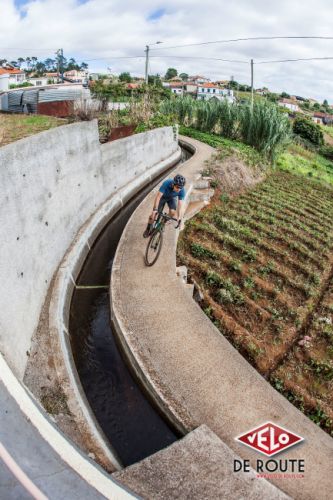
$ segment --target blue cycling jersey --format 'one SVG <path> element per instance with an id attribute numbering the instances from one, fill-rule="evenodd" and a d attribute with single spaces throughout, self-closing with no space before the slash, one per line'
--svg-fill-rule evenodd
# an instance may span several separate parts
<path id="1" fill-rule="evenodd" d="M 174 183 L 173 179 L 166 179 L 162 184 L 159 190 L 159 192 L 163 193 L 163 197 L 167 200 L 178 197 L 180 201 L 181 200 L 184 200 L 186 192 L 183 186 L 180 190 L 181 191 L 174 191 L 173 189 Z"/>

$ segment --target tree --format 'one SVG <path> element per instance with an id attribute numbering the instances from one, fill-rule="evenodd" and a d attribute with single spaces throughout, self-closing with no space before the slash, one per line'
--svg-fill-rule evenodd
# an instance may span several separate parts
<path id="1" fill-rule="evenodd" d="M 155 74 L 157 75 L 148 75 L 148 83 L 149 85 L 153 85 L 157 87 L 162 87 L 162 81 L 159 74 Z"/>
<path id="2" fill-rule="evenodd" d="M 20 58 L 19 56 L 18 61 L 19 68 L 21 68 L 22 65 L 25 61 L 25 59 L 21 57 Z"/>
<path id="3" fill-rule="evenodd" d="M 269 92 L 269 93 L 266 94 L 267 99 L 272 102 L 277 102 L 279 97 L 278 94 Z"/>
<path id="4" fill-rule="evenodd" d="M 187 81 L 189 76 L 187 73 L 180 73 L 179 76 L 183 81 Z"/>
<path id="5" fill-rule="evenodd" d="M 321 146 L 324 142 L 323 133 L 320 126 L 316 124 L 307 118 L 300 117 L 295 119 L 293 126 L 293 132 L 296 134 L 309 141 L 313 144 L 317 146 Z"/>
<path id="6" fill-rule="evenodd" d="M 290 95 L 287 93 L 283 91 L 281 94 L 281 98 L 290 98 Z"/>
<path id="7" fill-rule="evenodd" d="M 42 62 L 38 61 L 36 64 L 35 69 L 37 76 L 41 76 L 45 73 L 46 69 L 45 64 Z"/>
<path id="8" fill-rule="evenodd" d="M 177 70 L 174 68 L 168 68 L 167 73 L 166 71 L 165 78 L 166 80 L 170 80 L 172 78 L 176 77 L 178 74 Z"/>
<path id="9" fill-rule="evenodd" d="M 54 59 L 48 58 L 46 60 L 45 58 L 44 64 L 47 71 L 50 71 L 55 69 L 56 67 L 56 61 Z"/>
<path id="10" fill-rule="evenodd" d="M 38 58 L 34 56 L 32 58 L 31 56 L 32 66 L 33 66 L 32 69 L 35 69 L 37 61 L 38 61 Z"/>
<path id="11" fill-rule="evenodd" d="M 132 78 L 129 72 L 122 72 L 119 76 L 119 81 L 124 82 L 130 83 L 132 82 Z"/>
<path id="12" fill-rule="evenodd" d="M 232 89 L 237 89 L 239 84 L 238 83 L 238 82 L 234 80 L 230 80 L 229 83 L 229 88 Z"/>
<path id="13" fill-rule="evenodd" d="M 326 98 L 323 102 L 323 106 L 328 107 L 329 105 L 327 100 Z"/>

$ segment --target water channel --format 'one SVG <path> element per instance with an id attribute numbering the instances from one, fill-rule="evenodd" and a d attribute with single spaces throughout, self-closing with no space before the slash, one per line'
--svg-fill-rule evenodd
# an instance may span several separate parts
<path id="1" fill-rule="evenodd" d="M 75 290 L 71 301 L 69 329 L 73 354 L 77 370 L 86 396 L 98 422 L 107 438 L 117 453 L 124 466 L 132 464 L 168 446 L 180 437 L 168 424 L 153 405 L 128 368 L 116 343 L 110 324 L 109 295 L 108 288 L 114 255 L 123 230 L 130 216 L 148 192 L 168 174 L 165 172 L 148 185 L 124 206 L 118 214 L 112 218 L 97 239 L 86 260 L 77 281 L 78 286 L 105 286 L 106 288 L 88 288 Z M 181 163 L 191 156 L 190 152 L 183 148 Z M 144 231 L 145 220 L 142 225 Z M 177 166 L 173 166 L 170 171 Z"/>

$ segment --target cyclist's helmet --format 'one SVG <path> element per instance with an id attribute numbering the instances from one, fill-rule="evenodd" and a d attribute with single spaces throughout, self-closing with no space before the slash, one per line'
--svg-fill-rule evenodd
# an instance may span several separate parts
<path id="1" fill-rule="evenodd" d="M 186 182 L 186 178 L 179 174 L 177 174 L 174 178 L 173 180 L 175 185 L 177 185 L 181 187 L 184 187 Z"/>

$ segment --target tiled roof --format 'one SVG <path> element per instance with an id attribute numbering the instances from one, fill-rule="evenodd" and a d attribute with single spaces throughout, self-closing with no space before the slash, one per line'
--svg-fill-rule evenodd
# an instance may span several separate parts
<path id="1" fill-rule="evenodd" d="M 198 86 L 205 88 L 212 88 L 219 89 L 219 87 L 212 83 L 203 83 L 205 84 L 201 84 Z"/>
<path id="2" fill-rule="evenodd" d="M 0 68 L 0 74 L 7 74 L 11 75 L 16 74 L 24 74 L 24 71 L 18 70 L 20 69 Z"/>
<path id="3" fill-rule="evenodd" d="M 333 119 L 333 115 L 327 114 L 329 113 L 319 112 L 314 112 L 313 116 L 315 117 L 322 118 L 328 118 Z"/>

